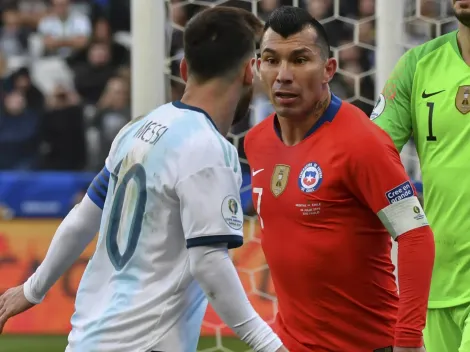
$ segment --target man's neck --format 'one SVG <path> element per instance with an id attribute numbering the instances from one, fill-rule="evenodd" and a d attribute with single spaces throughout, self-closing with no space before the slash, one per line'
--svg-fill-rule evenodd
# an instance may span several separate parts
<path id="1" fill-rule="evenodd" d="M 233 86 L 226 86 L 222 87 L 218 84 L 195 85 L 188 82 L 184 93 L 181 99 L 182 103 L 202 109 L 208 114 L 216 126 L 218 130 L 223 136 L 227 135 L 231 127 L 233 119 L 238 102 L 239 93 L 235 91 L 238 89 Z"/>
<path id="2" fill-rule="evenodd" d="M 457 39 L 461 53 L 462 56 L 467 65 L 470 65 L 470 28 L 466 26 L 461 23 L 459 23 L 459 31 L 457 35 Z"/>
<path id="3" fill-rule="evenodd" d="M 304 139 L 308 132 L 325 112 L 331 101 L 331 94 L 329 88 L 322 96 L 320 100 L 316 104 L 311 114 L 305 117 L 299 118 L 289 118 L 277 116 L 279 123 L 280 131 L 283 142 L 288 146 L 293 146 L 299 143 Z"/>

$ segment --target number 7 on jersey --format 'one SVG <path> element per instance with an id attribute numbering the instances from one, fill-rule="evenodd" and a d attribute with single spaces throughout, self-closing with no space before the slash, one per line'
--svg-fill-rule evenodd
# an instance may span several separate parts
<path id="1" fill-rule="evenodd" d="M 260 223 L 261 228 L 264 229 L 264 225 L 263 220 L 260 213 L 261 203 L 263 191 L 263 188 L 262 188 L 257 187 L 253 188 L 253 193 L 257 194 L 258 195 L 257 200 L 257 210 L 256 210 L 259 217 Z"/>

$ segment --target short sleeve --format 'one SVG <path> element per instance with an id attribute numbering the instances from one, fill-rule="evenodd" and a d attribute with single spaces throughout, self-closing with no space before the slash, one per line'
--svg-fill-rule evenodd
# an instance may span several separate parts
<path id="1" fill-rule="evenodd" d="M 91 35 L 92 27 L 91 29 L 91 24 L 88 18 L 84 16 L 80 16 L 75 20 L 74 27 L 75 35 L 80 36 L 84 36 L 88 37 Z"/>
<path id="2" fill-rule="evenodd" d="M 43 35 L 51 35 L 53 34 L 51 30 L 51 23 L 49 18 L 47 17 L 45 17 L 39 22 L 38 27 L 38 32 Z"/>
<path id="3" fill-rule="evenodd" d="M 411 50 L 404 55 L 400 59 L 386 83 L 381 94 L 380 94 L 370 118 L 380 127 L 387 132 L 392 139 L 399 152 L 408 141 L 412 133 L 412 111 L 411 107 L 412 91 L 412 87 L 416 63 L 415 53 Z"/>
<path id="4" fill-rule="evenodd" d="M 101 209 L 103 210 L 107 194 L 110 178 L 110 172 L 105 165 L 102 170 L 97 174 L 91 183 L 87 191 L 87 194 L 92 201 Z"/>
<path id="5" fill-rule="evenodd" d="M 427 219 L 416 195 L 415 188 L 406 173 L 397 150 L 384 134 L 382 139 L 372 133 L 366 138 L 349 148 L 346 183 L 350 190 L 357 198 L 377 215 L 394 239 L 402 234 L 419 227 L 428 225 Z"/>
<path id="6" fill-rule="evenodd" d="M 221 243 L 228 243 L 228 248 L 235 248 L 243 245 L 243 213 L 240 200 L 240 179 L 239 174 L 229 167 L 217 166 L 203 168 L 181 180 L 176 185 L 176 191 L 180 201 L 180 209 L 183 228 L 188 248 Z"/>

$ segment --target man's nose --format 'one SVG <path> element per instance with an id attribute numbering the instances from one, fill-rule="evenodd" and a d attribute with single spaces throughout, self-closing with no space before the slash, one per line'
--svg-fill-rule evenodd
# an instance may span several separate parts
<path id="1" fill-rule="evenodd" d="M 277 76 L 276 81 L 281 84 L 292 83 L 293 79 L 293 75 L 292 71 L 287 63 L 282 63 L 279 69 L 278 75 Z"/>

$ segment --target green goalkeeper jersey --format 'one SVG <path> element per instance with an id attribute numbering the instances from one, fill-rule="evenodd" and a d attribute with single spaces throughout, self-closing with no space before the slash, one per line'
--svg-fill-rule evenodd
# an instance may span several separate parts
<path id="1" fill-rule="evenodd" d="M 435 237 L 436 255 L 429 304 L 429 308 L 441 308 L 455 306 L 470 302 L 470 69 L 461 56 L 457 41 L 456 31 L 435 39 L 412 49 L 402 56 L 388 80 L 371 116 L 372 120 L 389 134 L 400 151 L 412 135 L 416 145 L 421 167 L 424 192 L 424 208 Z"/>

